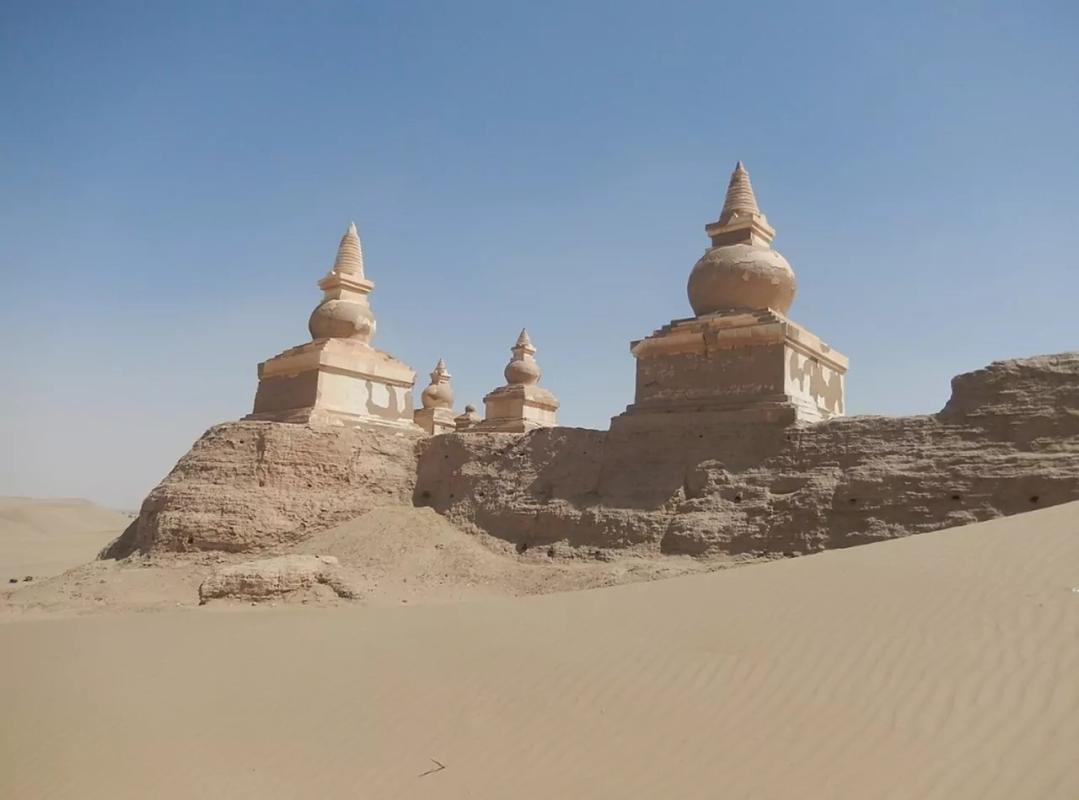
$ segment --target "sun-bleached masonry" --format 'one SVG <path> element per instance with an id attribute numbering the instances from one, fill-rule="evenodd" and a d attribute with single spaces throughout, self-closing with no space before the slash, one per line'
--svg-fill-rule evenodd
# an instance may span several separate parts
<path id="1" fill-rule="evenodd" d="M 485 419 L 467 430 L 478 432 L 508 432 L 521 433 L 538 428 L 555 426 L 559 403 L 552 393 L 537 385 L 541 374 L 540 368 L 534 357 L 536 351 L 526 330 L 522 330 L 511 351 L 512 356 L 504 371 L 507 384 L 494 390 L 484 397 L 486 410 Z"/>
<path id="2" fill-rule="evenodd" d="M 844 414 L 843 380 L 849 364 L 846 357 L 785 316 L 795 296 L 795 275 L 786 260 L 770 246 L 775 232 L 759 209 L 747 172 L 740 161 L 732 174 L 719 220 L 705 227 L 712 244 L 691 271 L 687 289 L 695 317 L 676 320 L 630 346 L 637 363 L 635 402 L 612 425 L 635 427 L 665 424 L 701 425 L 721 422 L 736 424 L 759 422 L 783 424 L 816 422 Z"/>
<path id="3" fill-rule="evenodd" d="M 159 550 L 273 551 L 379 506 L 428 505 L 461 527 L 511 542 L 521 554 L 539 545 L 546 554 L 596 558 L 613 551 L 718 557 L 804 553 L 943 528 L 1079 498 L 1079 353 L 1006 361 L 955 378 L 951 401 L 936 415 L 900 418 L 843 416 L 846 358 L 785 316 L 794 298 L 795 276 L 784 258 L 770 247 L 774 232 L 760 211 L 742 164 L 733 171 L 721 217 L 706 229 L 713 242 L 691 273 L 687 292 L 695 317 L 675 321 L 632 345 L 638 375 L 634 402 L 603 431 L 556 426 L 557 399 L 540 386 L 532 339 L 522 330 L 505 371 L 506 384 L 485 396 L 486 420 L 471 406 L 455 417 L 449 371 L 440 359 L 414 413 L 411 396 L 414 374 L 408 366 L 369 345 L 374 326 L 358 235 L 350 225 L 330 273 L 319 283 L 325 295 L 309 320 L 313 340 L 262 363 L 254 414 L 210 429 L 146 499 L 137 520 L 108 550 L 109 557 Z"/>
<path id="4" fill-rule="evenodd" d="M 250 420 L 339 425 L 372 424 L 412 428 L 414 371 L 404 363 L 369 345 L 377 324 L 367 300 L 375 284 L 365 277 L 361 244 L 354 224 L 350 224 L 341 240 L 333 267 L 318 283 L 324 297 L 310 316 L 309 328 L 313 341 L 290 349 L 260 364 L 258 368 L 259 384 Z"/>
<path id="5" fill-rule="evenodd" d="M 430 383 L 421 394 L 422 408 L 416 410 L 414 416 L 415 423 L 431 436 L 455 431 L 457 426 L 452 408 L 454 396 L 450 381 L 451 376 L 447 369 L 443 359 L 439 359 L 438 363 L 430 375 Z"/>

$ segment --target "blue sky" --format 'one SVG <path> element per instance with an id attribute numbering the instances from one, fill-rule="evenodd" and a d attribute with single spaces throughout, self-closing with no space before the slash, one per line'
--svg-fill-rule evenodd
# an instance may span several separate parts
<path id="1" fill-rule="evenodd" d="M 380 345 L 426 375 L 440 356 L 452 371 L 459 408 L 497 385 L 518 330 L 529 327 L 547 386 L 561 398 L 563 424 L 602 427 L 632 399 L 634 365 L 627 343 L 689 312 L 684 290 L 689 271 L 708 243 L 702 227 L 718 215 L 730 169 L 741 158 L 800 285 L 790 316 L 851 357 L 847 402 L 852 413 L 928 413 L 944 405 L 951 375 L 1000 359 L 1079 347 L 1079 5 L 1058 3 L 535 3 L 4 2 L 0 14 L 0 494 L 81 496 L 132 509 L 208 426 L 249 412 L 258 361 L 307 339 L 306 322 L 344 226 L 355 219 L 363 240 Z"/>

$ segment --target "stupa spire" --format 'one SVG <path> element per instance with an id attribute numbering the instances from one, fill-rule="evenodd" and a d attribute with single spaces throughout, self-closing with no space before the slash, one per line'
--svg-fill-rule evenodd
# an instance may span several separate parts
<path id="1" fill-rule="evenodd" d="M 711 238 L 714 246 L 742 243 L 765 246 L 769 245 L 774 237 L 775 232 L 758 206 L 748 173 L 742 162 L 738 161 L 730 178 L 724 204 L 718 220 L 706 226 L 706 232 Z"/>
<path id="2" fill-rule="evenodd" d="M 515 343 L 513 350 L 520 349 L 530 351 L 534 354 L 536 350 L 530 339 L 527 329 L 522 329 Z"/>
<path id="3" fill-rule="evenodd" d="M 340 242 L 332 270 L 335 273 L 364 277 L 362 247 L 354 221 L 350 222 Z"/>
<path id="4" fill-rule="evenodd" d="M 744 215 L 760 215 L 760 211 L 753 191 L 748 172 L 746 171 L 742 162 L 738 161 L 730 178 L 724 204 L 718 222 L 722 225 L 730 222 L 733 217 Z"/>

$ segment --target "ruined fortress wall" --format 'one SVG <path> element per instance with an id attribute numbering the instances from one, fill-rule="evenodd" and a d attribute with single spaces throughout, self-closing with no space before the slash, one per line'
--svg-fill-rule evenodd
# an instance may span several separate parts
<path id="1" fill-rule="evenodd" d="M 435 437 L 378 427 L 324 427 L 276 422 L 241 421 L 212 427 L 144 501 L 139 517 L 107 552 L 109 558 L 154 551 L 264 551 L 288 545 L 381 505 L 429 505 L 466 530 L 482 531 L 525 548 L 538 547 L 598 556 L 614 550 L 696 555 L 805 553 L 931 530 L 1079 499 L 1079 353 L 1004 362 L 955 378 L 952 397 L 941 414 L 906 418 L 852 417 L 801 427 L 709 423 L 705 417 L 681 414 L 620 416 L 610 432 L 551 427 L 524 434 L 448 434 Z"/>
<path id="2" fill-rule="evenodd" d="M 1079 353 L 997 363 L 953 380 L 953 398 L 938 415 L 902 418 L 853 417 L 797 428 L 746 425 L 736 429 L 681 415 L 619 418 L 610 433 L 564 428 L 535 431 L 525 436 L 446 435 L 422 444 L 415 503 L 429 505 L 458 524 L 514 542 L 521 549 L 567 545 L 597 552 L 618 548 L 692 555 L 805 553 L 932 530 L 1079 499 Z"/>
<path id="3" fill-rule="evenodd" d="M 133 552 L 217 550 L 235 552 L 261 551 L 293 543 L 380 506 L 411 504 L 416 474 L 416 443 L 423 435 L 417 428 L 414 433 L 378 427 L 321 427 L 275 422 L 243 421 L 220 424 L 208 430 L 143 502 L 138 519 L 102 554 L 106 557 L 123 557 Z"/>

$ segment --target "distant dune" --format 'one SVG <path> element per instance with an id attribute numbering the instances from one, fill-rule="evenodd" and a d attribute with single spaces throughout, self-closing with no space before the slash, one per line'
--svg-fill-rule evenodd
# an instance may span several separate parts
<path id="1" fill-rule="evenodd" d="M 1079 798 L 1079 504 L 1073 503 L 957 529 L 709 574 L 564 594 L 397 607 L 287 608 L 202 607 L 162 612 L 0 623 L 0 797 L 457 798 L 760 798 L 1049 799 Z"/>
<path id="2" fill-rule="evenodd" d="M 57 574 L 94 558 L 99 551 L 131 522 L 133 516 L 101 507 L 85 500 L 73 499 L 42 499 L 2 497 L 0 504 L 0 589 L 7 585 L 10 579 L 31 576 L 36 579 Z"/>

